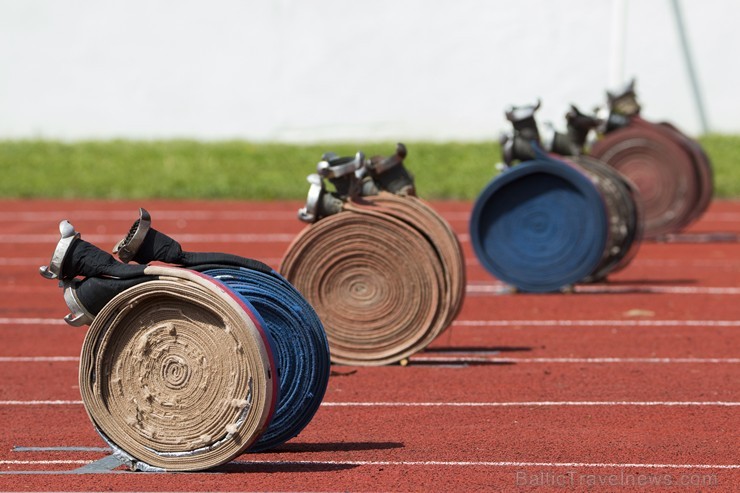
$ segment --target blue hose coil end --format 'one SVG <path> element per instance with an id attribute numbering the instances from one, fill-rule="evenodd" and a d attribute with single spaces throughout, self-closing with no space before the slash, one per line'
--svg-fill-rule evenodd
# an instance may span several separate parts
<path id="1" fill-rule="evenodd" d="M 267 273 L 237 267 L 206 269 L 204 274 L 215 278 L 248 300 L 265 322 L 264 327 L 272 339 L 274 356 L 277 364 L 280 391 L 276 410 L 270 424 L 265 432 L 249 450 L 253 452 L 269 450 L 298 435 L 309 423 L 320 406 L 327 388 L 330 372 L 330 357 L 328 341 L 322 323 L 313 308 L 291 284 L 276 272 Z"/>
<path id="2" fill-rule="evenodd" d="M 476 256 L 487 271 L 500 280 L 525 292 L 553 292 L 580 281 L 593 272 L 604 254 L 609 234 L 608 219 L 605 202 L 597 186 L 583 173 L 574 166 L 546 155 L 535 145 L 536 159 L 508 168 L 486 185 L 475 202 L 469 224 L 472 245 Z"/>

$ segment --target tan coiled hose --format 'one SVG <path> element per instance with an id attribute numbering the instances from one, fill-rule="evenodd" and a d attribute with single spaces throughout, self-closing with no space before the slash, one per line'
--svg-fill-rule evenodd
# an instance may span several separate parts
<path id="1" fill-rule="evenodd" d="M 457 238 L 444 220 L 423 201 L 415 197 L 381 192 L 377 195 L 344 202 L 342 212 L 328 216 L 306 227 L 293 241 L 282 260 L 281 273 L 311 302 L 324 324 L 329 342 L 332 362 L 351 365 L 380 365 L 398 362 L 423 349 L 447 328 L 459 311 L 463 301 L 465 284 L 464 260 Z"/>
<path id="2" fill-rule="evenodd" d="M 269 423 L 277 397 L 275 368 L 267 341 L 258 319 L 247 304 L 218 281 L 185 269 L 162 267 L 146 267 L 146 274 L 157 278 L 123 291 L 110 301 L 94 319 L 84 340 L 80 362 L 79 384 L 85 408 L 96 429 L 114 449 L 114 453 L 133 469 L 180 471 L 202 470 L 225 463 L 237 456 L 258 438 Z"/>

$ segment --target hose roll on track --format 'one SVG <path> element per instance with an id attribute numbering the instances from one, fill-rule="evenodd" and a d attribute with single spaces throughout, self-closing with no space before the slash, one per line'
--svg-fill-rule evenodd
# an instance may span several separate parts
<path id="1" fill-rule="evenodd" d="M 593 144 L 589 151 L 589 155 L 606 163 L 628 178 L 638 189 L 644 216 L 644 237 L 655 239 L 667 234 L 679 232 L 699 218 L 711 201 L 713 193 L 713 180 L 711 163 L 699 144 L 686 136 L 668 123 L 656 124 L 645 120 L 638 115 L 630 118 L 625 126 L 608 132 Z"/>
<path id="2" fill-rule="evenodd" d="M 247 299 L 260 315 L 271 338 L 273 351 L 278 367 L 280 394 L 275 414 L 267 430 L 249 450 L 254 451 L 263 451 L 271 449 L 298 435 L 309 423 L 320 406 L 328 384 L 330 369 L 329 347 L 322 323 L 313 308 L 293 286 L 275 272 L 267 273 L 249 269 L 215 265 L 200 265 L 196 269 L 218 280 Z"/>
<path id="3" fill-rule="evenodd" d="M 298 210 L 298 219 L 309 224 L 294 239 L 282 258 L 280 271 L 310 302 L 324 323 L 333 363 L 365 366 L 397 363 L 422 350 L 449 326 L 460 310 L 465 292 L 465 265 L 461 247 L 452 229 L 430 205 L 417 197 L 413 176 L 404 165 L 408 152 L 404 144 L 398 143 L 393 155 L 367 158 L 360 150 L 353 156 L 339 156 L 332 152 L 325 153 L 316 168 L 317 173 L 307 176 L 310 186 L 305 207 Z M 334 191 L 326 190 L 324 179 L 332 183 Z"/>
<path id="4" fill-rule="evenodd" d="M 605 200 L 599 189 L 584 171 L 572 164 L 538 151 L 536 158 L 506 169 L 484 188 L 475 202 L 470 221 L 471 243 L 481 264 L 498 279 L 522 291 L 531 292 L 550 292 L 564 289 L 592 274 L 603 259 L 609 236 L 609 227 Z"/>
<path id="5" fill-rule="evenodd" d="M 207 469 L 228 462 L 252 445 L 267 428 L 275 410 L 278 396 L 277 375 L 269 340 L 259 316 L 247 300 L 215 279 L 185 269 L 148 266 L 144 273 L 154 278 L 117 294 L 95 317 L 83 341 L 79 377 L 80 389 L 85 408 L 96 429 L 120 459 L 132 469 L 143 470 L 190 471 Z"/>

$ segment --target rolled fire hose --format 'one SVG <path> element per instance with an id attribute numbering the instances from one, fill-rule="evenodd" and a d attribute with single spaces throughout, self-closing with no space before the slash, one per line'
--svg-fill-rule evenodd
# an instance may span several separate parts
<path id="1" fill-rule="evenodd" d="M 533 292 L 550 292 L 565 289 L 595 272 L 603 258 L 609 235 L 609 227 L 605 201 L 599 189 L 583 171 L 574 165 L 547 155 L 537 148 L 537 158 L 506 169 L 486 186 L 475 201 L 470 221 L 471 241 L 477 258 L 492 275 L 522 291 Z"/>
<path id="2" fill-rule="evenodd" d="M 252 450 L 266 450 L 281 444 L 297 435 L 310 421 L 321 403 L 329 378 L 329 349 L 322 324 L 312 307 L 291 284 L 262 262 L 224 253 L 185 252 L 176 240 L 151 227 L 151 215 L 141 207 L 138 220 L 134 222 L 127 235 L 115 248 L 121 260 L 147 263 L 155 260 L 187 266 L 219 279 L 252 303 L 265 321 L 266 330 L 271 337 L 278 365 L 281 392 L 278 407 L 272 422 L 262 438 L 255 444 Z"/>
<path id="3" fill-rule="evenodd" d="M 150 218 L 147 212 L 141 208 L 140 217 L 126 238 L 118 246 L 126 246 L 128 254 L 138 253 L 130 248 L 130 240 L 143 238 L 145 233 L 149 241 L 139 244 L 145 255 L 168 256 L 167 260 L 196 264 L 200 261 L 225 262 L 227 266 L 199 265 L 195 269 L 219 268 L 219 272 L 214 272 L 230 287 L 219 285 L 250 308 L 251 314 L 260 327 L 264 327 L 269 348 L 281 357 L 284 371 L 280 371 L 280 386 L 285 392 L 286 398 L 280 397 L 274 416 L 266 430 L 249 450 L 265 450 L 275 446 L 296 435 L 306 426 L 319 406 L 328 381 L 329 367 L 328 348 L 321 324 L 312 308 L 290 284 L 261 262 L 226 254 L 183 252 L 176 241 L 149 227 Z M 41 268 L 41 274 L 48 278 L 63 278 L 65 299 L 72 313 L 64 319 L 72 325 L 78 326 L 92 323 L 94 318 L 120 293 L 138 286 L 137 290 L 145 292 L 156 287 L 151 281 L 157 277 L 151 275 L 131 276 L 151 272 L 151 267 L 122 264 L 95 246 L 81 241 L 80 236 L 67 221 L 62 221 L 59 228 L 62 236 L 49 266 Z M 213 465 L 195 465 L 151 464 L 125 451 L 108 437 L 96 424 L 96 428 L 111 446 L 119 457 L 133 469 L 150 470 L 168 469 L 189 470 Z M 170 269 L 174 274 L 201 277 L 197 274 L 180 269 Z M 104 277 L 75 278 L 79 271 Z M 250 301 L 254 302 L 266 316 L 252 308 Z M 117 334 L 118 328 L 108 328 L 110 333 Z M 140 228 L 142 218 L 146 228 Z"/>
<path id="4" fill-rule="evenodd" d="M 697 211 L 702 211 L 709 202 L 711 175 L 706 166 L 697 166 L 693 152 L 687 146 L 669 127 L 648 122 L 638 116 L 632 118 L 626 126 L 608 133 L 593 145 L 588 154 L 613 167 L 629 179 L 638 188 L 644 214 L 644 234 L 646 238 L 655 238 L 664 234 L 677 232 L 683 229 L 697 217 Z"/>
<path id="5" fill-rule="evenodd" d="M 637 189 L 628 180 L 611 167 L 589 156 L 580 155 L 562 158 L 567 161 L 572 162 L 581 168 L 597 186 L 604 200 L 608 217 L 609 232 L 606 246 L 601 260 L 593 272 L 584 278 L 582 282 L 594 282 L 602 280 L 610 274 L 617 272 L 627 266 L 635 256 L 638 250 L 642 239 L 643 220 Z"/>
<path id="6" fill-rule="evenodd" d="M 667 122 L 661 122 L 660 125 L 671 130 L 684 148 L 691 156 L 697 171 L 700 185 L 699 198 L 695 207 L 691 215 L 690 222 L 692 222 L 699 218 L 706 210 L 711 202 L 714 190 L 714 183 L 713 172 L 710 159 L 700 144 L 695 140 L 688 136 L 672 124 Z"/>
<path id="7" fill-rule="evenodd" d="M 332 362 L 357 365 L 379 365 L 397 362 L 423 349 L 450 324 L 461 308 L 465 286 L 465 267 L 459 242 L 449 226 L 427 203 L 415 197 L 413 178 L 402 164 L 408 152 L 400 142 L 394 155 L 388 157 L 376 156 L 367 161 L 360 151 L 353 157 L 340 157 L 333 153 L 325 153 L 317 166 L 317 174 L 307 177 L 311 185 L 305 207 L 299 210 L 299 219 L 310 224 L 293 241 L 282 260 L 281 271 L 310 301 L 323 320 L 329 342 Z M 336 193 L 325 191 L 323 177 L 334 185 Z"/>
<path id="8" fill-rule="evenodd" d="M 329 348 L 321 322 L 310 304 L 283 278 L 275 272 L 267 273 L 239 267 L 207 264 L 196 266 L 193 269 L 215 278 L 245 298 L 253 306 L 260 318 L 262 326 L 270 337 L 271 345 L 278 371 L 280 389 L 277 409 L 266 431 L 249 451 L 263 451 L 273 448 L 298 435 L 308 424 L 319 407 L 328 383 L 330 368 Z M 115 295 L 138 284 L 152 280 L 151 275 L 129 280 L 92 277 L 74 281 L 68 284 L 65 290 L 65 299 L 72 313 L 64 319 L 69 323 L 77 326 L 91 323 L 94 318 Z"/>
<path id="9" fill-rule="evenodd" d="M 266 429 L 275 410 L 278 394 L 276 368 L 269 341 L 259 316 L 247 300 L 213 278 L 185 269 L 149 266 L 143 272 L 156 278 L 134 286 L 115 296 L 95 317 L 84 339 L 80 361 L 79 383 L 85 409 L 97 430 L 122 461 L 134 470 L 190 471 L 207 469 L 228 462 L 253 444 Z"/>
<path id="10" fill-rule="evenodd" d="M 504 162 L 509 165 L 517 161 L 521 162 L 535 160 L 539 157 L 534 142 L 542 146 L 558 159 L 574 165 L 586 174 L 597 187 L 603 198 L 608 218 L 609 229 L 606 246 L 601 259 L 595 269 L 579 282 L 594 282 L 603 280 L 610 274 L 624 268 L 634 257 L 638 249 L 642 235 L 642 216 L 637 189 L 630 181 L 610 166 L 592 157 L 583 155 L 580 151 L 588 133 L 596 124 L 596 120 L 585 115 L 573 106 L 566 116 L 568 123 L 568 133 L 560 133 L 551 125 L 547 125 L 544 132 L 540 133 L 534 116 L 539 106 L 539 102 L 535 105 L 514 107 L 507 112 L 507 117 L 513 124 L 515 132 L 509 135 L 504 135 L 501 140 Z"/>
<path id="11" fill-rule="evenodd" d="M 278 365 L 280 395 L 274 416 L 267 430 L 249 450 L 262 451 L 271 449 L 298 435 L 309 423 L 320 406 L 328 384 L 330 369 L 329 347 L 321 321 L 312 307 L 295 288 L 277 273 L 266 273 L 248 269 L 225 266 L 202 265 L 194 268 L 207 275 L 217 279 L 247 299 L 264 320 L 266 330 L 271 336 L 273 352 Z"/>
<path id="12" fill-rule="evenodd" d="M 344 208 L 348 210 L 380 210 L 413 226 L 427 237 L 439 256 L 444 273 L 446 289 L 444 291 L 448 299 L 449 308 L 445 308 L 445 328 L 449 325 L 459 313 L 464 299 L 466 283 L 465 270 L 465 262 L 459 240 L 447 221 L 438 214 L 427 202 L 413 195 L 399 195 L 381 191 L 376 195 L 369 197 L 367 201 L 349 202 Z"/>
<path id="13" fill-rule="evenodd" d="M 428 230 L 419 230 L 419 225 L 434 223 L 429 215 L 413 209 L 421 207 L 419 202 L 405 210 L 394 199 L 384 196 L 375 204 L 373 196 L 346 202 L 343 211 L 326 217 L 306 227 L 291 243 L 281 263 L 281 272 L 312 304 L 323 321 L 330 347 L 332 362 L 351 365 L 380 365 L 398 362 L 423 349 L 445 329 L 458 310 L 461 297 L 457 284 L 464 284 L 458 261 L 445 263 L 454 254 L 440 252 L 438 245 L 451 242 L 447 236 L 437 238 L 438 224 Z"/>

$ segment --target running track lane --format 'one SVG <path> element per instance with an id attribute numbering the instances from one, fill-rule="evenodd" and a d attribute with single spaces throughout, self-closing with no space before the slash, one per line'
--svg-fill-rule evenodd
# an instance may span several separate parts
<path id="1" fill-rule="evenodd" d="M 80 475 L 0 475 L 0 490 L 66 490 L 110 488 L 120 490 L 372 490 L 445 491 L 457 489 L 514 490 L 522 479 L 593 481 L 680 478 L 687 474 L 705 474 L 717 484 L 711 491 L 730 491 L 740 481 L 737 433 L 740 395 L 737 356 L 740 304 L 729 288 L 738 287 L 739 245 L 730 243 L 644 244 L 633 264 L 614 278 L 607 288 L 629 287 L 621 293 L 558 295 L 497 295 L 485 291 L 498 286 L 470 255 L 469 244 L 462 241 L 468 255 L 468 273 L 473 287 L 456 325 L 407 367 L 367 368 L 335 367 L 325 405 L 302 435 L 272 454 L 244 455 L 218 473 L 165 475 L 128 474 Z M 0 357 L 77 356 L 84 331 L 50 323 L 13 323 L 19 319 L 57 320 L 66 313 L 58 288 L 38 276 L 34 260 L 48 261 L 59 219 L 69 218 L 86 238 L 111 239 L 126 231 L 140 204 L 154 212 L 155 226 L 173 235 L 190 234 L 198 249 L 220 250 L 267 259 L 276 266 L 288 238 L 303 226 L 292 218 L 298 203 L 147 203 L 4 202 L 0 215 L 6 233 L 51 238 L 51 243 L 0 238 L 0 262 L 8 274 L 0 285 Z M 1 361 L 0 418 L 6 425 L 0 441 L 0 470 L 71 471 L 106 454 L 99 451 L 55 451 L 52 447 L 102 447 L 80 404 L 29 405 L 31 398 L 79 400 L 75 360 Z M 693 234 L 738 232 L 740 203 L 716 201 L 702 221 L 691 228 Z M 435 204 L 464 240 L 469 203 Z M 511 358 L 519 361 L 465 363 L 465 359 Z M 16 446 L 39 447 L 22 452 Z"/>

